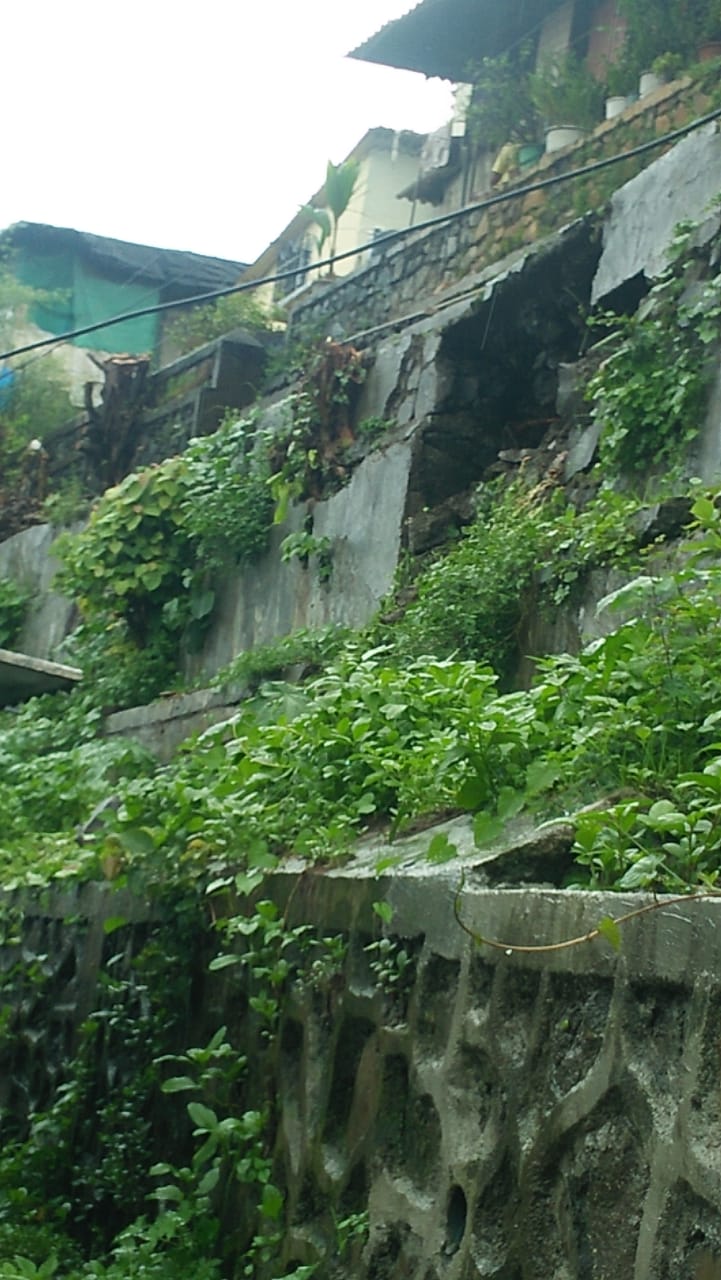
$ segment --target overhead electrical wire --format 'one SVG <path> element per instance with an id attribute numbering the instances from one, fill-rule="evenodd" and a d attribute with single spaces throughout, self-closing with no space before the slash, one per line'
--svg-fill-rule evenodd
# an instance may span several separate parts
<path id="1" fill-rule="evenodd" d="M 450 224 L 469 215 L 599 171 L 678 140 L 705 125 L 721 118 L 720 107 L 687 124 L 623 152 L 599 159 L 581 167 L 518 187 L 491 194 L 484 199 L 404 228 L 386 232 L 382 241 L 383 248 L 394 242 L 423 231 Z M 212 302 L 221 298 L 250 291 L 294 277 L 299 271 L 295 267 L 269 275 L 184 299 L 161 303 L 127 312 L 57 335 L 33 341 L 0 354 L 1 361 L 60 344 L 112 326 L 149 315 Z M 379 247 L 379 242 L 369 241 L 311 264 L 311 269 L 316 270 Z"/>

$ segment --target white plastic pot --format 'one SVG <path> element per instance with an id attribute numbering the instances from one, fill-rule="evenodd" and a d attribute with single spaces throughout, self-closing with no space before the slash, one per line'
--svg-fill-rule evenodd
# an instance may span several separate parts
<path id="1" fill-rule="evenodd" d="M 586 135 L 586 130 L 577 126 L 569 125 L 555 125 L 547 128 L 545 135 L 546 153 L 557 151 L 581 141 Z"/>
<path id="2" fill-rule="evenodd" d="M 611 95 L 605 99 L 605 119 L 610 120 L 621 114 L 626 108 L 628 104 L 628 100 L 626 96 L 618 95 Z"/>
<path id="3" fill-rule="evenodd" d="M 643 98 L 661 87 L 665 82 L 661 77 L 650 71 L 641 74 L 639 84 L 639 97 Z"/>

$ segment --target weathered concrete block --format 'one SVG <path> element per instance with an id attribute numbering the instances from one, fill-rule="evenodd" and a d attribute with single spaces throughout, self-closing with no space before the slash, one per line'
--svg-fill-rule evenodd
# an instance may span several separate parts
<path id="1" fill-rule="evenodd" d="M 718 194 L 718 175 L 721 168 L 721 135 L 717 123 L 712 123 L 688 136 L 612 195 L 610 215 L 604 228 L 604 247 L 592 288 L 592 302 L 596 303 L 642 271 L 649 278 L 658 275 L 663 268 L 676 225 L 683 220 L 703 218 L 712 199 Z"/>
<path id="2" fill-rule="evenodd" d="M 75 607 L 73 602 L 53 591 L 52 584 L 60 564 L 52 554 L 52 546 L 60 530 L 48 524 L 34 526 L 15 535 L 0 544 L 0 576 L 10 578 L 31 593 L 32 598 L 26 620 L 16 644 L 17 649 L 36 658 L 50 659 L 59 656 L 63 643 L 72 627 L 75 615 Z"/>

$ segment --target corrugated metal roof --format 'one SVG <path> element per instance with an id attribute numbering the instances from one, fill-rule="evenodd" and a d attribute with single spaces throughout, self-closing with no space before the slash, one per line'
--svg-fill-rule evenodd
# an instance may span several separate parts
<path id="1" fill-rule="evenodd" d="M 535 29 L 545 14 L 557 6 L 558 0 L 422 0 L 408 14 L 388 23 L 348 55 L 353 58 L 420 72 L 458 82 L 469 78 L 469 66 L 486 56 L 496 56 Z"/>

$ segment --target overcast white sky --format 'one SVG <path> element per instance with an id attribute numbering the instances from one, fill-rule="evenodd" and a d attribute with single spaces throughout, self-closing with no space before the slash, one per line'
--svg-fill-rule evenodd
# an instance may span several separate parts
<path id="1" fill-rule="evenodd" d="M 203 0 L 126 0 L 118 5 L 102 0 L 24 0 L 4 7 L 0 96 L 4 137 L 0 178 L 0 228 L 20 220 L 50 223 L 133 241 L 252 261 L 322 183 L 327 159 L 340 162 L 368 128 L 381 126 L 429 131 L 450 116 L 450 86 L 443 82 L 342 57 L 386 22 L 415 7 L 411 0 Z"/>

